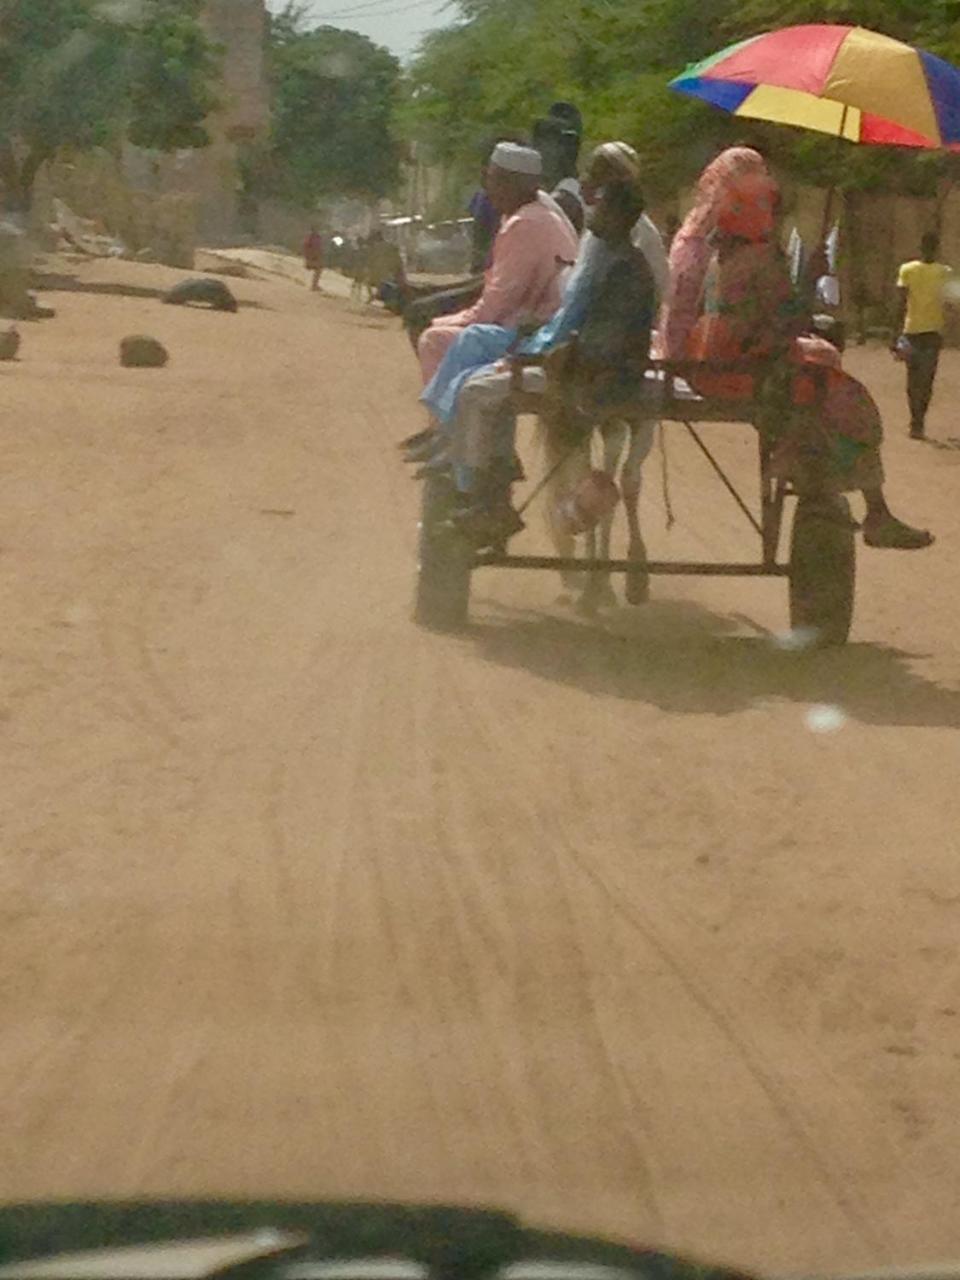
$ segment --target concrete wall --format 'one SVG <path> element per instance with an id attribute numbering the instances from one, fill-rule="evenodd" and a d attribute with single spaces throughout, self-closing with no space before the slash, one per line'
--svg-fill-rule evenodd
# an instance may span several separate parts
<path id="1" fill-rule="evenodd" d="M 121 159 L 103 149 L 79 155 L 74 161 L 62 158 L 44 167 L 37 179 L 31 216 L 34 229 L 44 232 L 54 220 L 54 200 L 59 196 L 79 218 L 92 220 L 99 232 L 118 238 L 131 253 L 151 249 L 158 260 L 173 266 L 191 268 L 197 239 L 197 200 L 191 194 L 140 189 L 130 183 Z"/>

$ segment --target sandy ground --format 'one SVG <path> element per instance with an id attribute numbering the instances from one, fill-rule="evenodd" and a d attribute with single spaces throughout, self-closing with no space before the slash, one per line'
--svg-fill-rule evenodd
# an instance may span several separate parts
<path id="1" fill-rule="evenodd" d="M 879 350 L 850 356 L 887 409 L 892 498 L 905 515 L 938 531 L 938 546 L 920 556 L 863 551 L 854 642 L 842 653 L 782 653 L 770 638 L 786 625 L 782 582 L 657 580 L 653 604 L 587 625 L 559 607 L 550 575 L 478 574 L 472 628 L 460 639 L 419 633 L 410 622 L 417 494 L 392 445 L 419 424 L 414 363 L 395 322 L 340 298 L 317 298 L 278 279 L 235 282 L 245 305 L 237 317 L 163 308 L 148 294 L 176 273 L 108 264 L 67 269 L 53 321 L 24 326 L 22 360 L 0 368 L 0 822 L 0 921 L 2 1197 L 223 1193 L 440 1198 L 505 1205 L 551 1225 L 608 1232 L 770 1269 L 835 1268 L 960 1256 L 960 652 L 957 553 L 960 537 L 960 356 L 948 356 L 927 445 L 905 440 L 900 370 Z M 676 529 L 665 532 L 658 453 L 649 464 L 644 519 L 654 553 L 734 557 L 752 550 L 750 531 L 678 428 L 667 440 Z M 174 354 L 164 372 L 119 369 L 117 342 L 137 330 L 157 334 Z M 756 463 L 745 429 L 717 428 L 717 450 L 748 488 Z M 834 732 L 814 732 L 821 703 L 841 710 Z"/>

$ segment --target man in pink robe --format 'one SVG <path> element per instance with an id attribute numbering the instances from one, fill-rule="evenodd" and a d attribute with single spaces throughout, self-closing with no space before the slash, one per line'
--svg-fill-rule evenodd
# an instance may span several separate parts
<path id="1" fill-rule="evenodd" d="M 494 243 L 491 265 L 486 272 L 484 290 L 479 300 L 467 310 L 435 320 L 420 337 L 418 349 L 424 384 L 431 380 L 447 350 L 462 330 L 474 324 L 495 324 L 511 330 L 527 320 L 541 325 L 557 311 L 562 299 L 562 286 L 565 275 L 577 256 L 578 240 L 572 225 L 552 198 L 539 190 L 542 162 L 538 152 L 512 143 L 501 143 L 495 149 L 486 175 L 487 194 L 504 218 Z"/>

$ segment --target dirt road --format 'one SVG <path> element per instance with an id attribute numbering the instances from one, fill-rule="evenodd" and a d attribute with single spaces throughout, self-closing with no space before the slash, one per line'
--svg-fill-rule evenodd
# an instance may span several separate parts
<path id="1" fill-rule="evenodd" d="M 959 358 L 949 356 L 931 429 L 944 448 L 905 440 L 899 372 L 881 351 L 851 354 L 888 412 L 891 492 L 904 516 L 935 528 L 939 545 L 919 556 L 863 551 L 854 641 L 846 651 L 804 656 L 780 651 L 771 636 L 786 625 L 782 583 L 658 580 L 652 605 L 587 625 L 556 605 L 557 582 L 543 575 L 478 575 L 472 630 L 459 639 L 419 633 L 409 621 L 417 494 L 391 445 L 418 425 L 415 370 L 395 323 L 340 299 L 318 299 L 283 282 L 238 281 L 239 316 L 179 311 L 137 294 L 169 278 L 156 268 L 75 268 L 52 322 L 25 326 L 22 360 L 0 368 L 0 770 L 0 920 L 2 1197 L 205 1193 L 415 1197 L 501 1204 L 553 1225 L 611 1232 L 767 1268 L 837 1267 L 960 1256 L 960 866 L 958 569 L 960 537 Z M 737 555 L 751 548 L 742 518 L 677 432 L 667 453 L 678 526 L 666 533 L 656 454 L 643 507 L 653 552 Z M 144 329 L 170 344 L 174 361 L 161 372 L 119 369 L 118 339 Z M 755 462 L 749 437 L 732 427 L 717 448 L 747 485 Z"/>

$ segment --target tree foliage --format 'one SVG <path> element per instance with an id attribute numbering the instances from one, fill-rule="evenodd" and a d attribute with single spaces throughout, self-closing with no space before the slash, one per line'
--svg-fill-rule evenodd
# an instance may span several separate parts
<path id="1" fill-rule="evenodd" d="M 249 164 L 249 184 L 257 193 L 278 196 L 309 209 L 326 193 L 374 197 L 386 195 L 398 181 L 401 148 L 392 131 L 400 84 L 400 64 L 389 52 L 358 33 L 327 26 L 310 27 L 302 7 L 292 3 L 271 19 L 268 61 L 273 100 L 273 118 L 270 139 Z"/>
<path id="2" fill-rule="evenodd" d="M 138 144 L 162 150 L 202 146 L 209 140 L 202 124 L 216 104 L 218 58 L 200 23 L 202 0 L 23 0 L 0 0 L 0 174 L 9 204 L 26 204 L 39 166 L 65 148 L 83 149 L 111 143 L 125 135 Z"/>
<path id="3" fill-rule="evenodd" d="M 892 148 L 856 148 L 797 130 L 749 123 L 668 91 L 667 82 L 684 68 L 737 39 L 794 23 L 831 21 L 861 25 L 886 32 L 960 63 L 960 0 L 775 0 L 459 0 L 460 22 L 427 38 L 410 71 L 411 94 L 404 125 L 440 162 L 465 168 L 475 164 L 475 148 L 495 129 L 525 129 L 554 99 L 573 99 L 583 111 L 590 142 L 614 136 L 630 141 L 643 155 L 647 186 L 653 194 L 670 195 L 692 178 L 717 145 L 745 136 L 761 137 L 777 163 L 807 182 L 835 183 L 855 189 L 891 189 L 928 195 L 956 161 L 939 155 L 918 155 Z"/>

